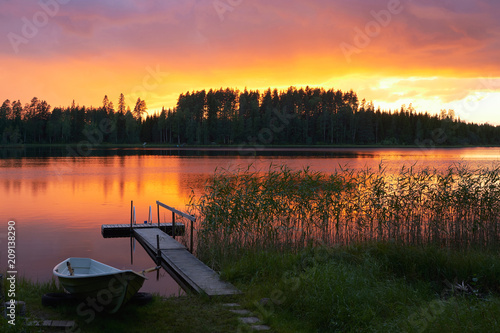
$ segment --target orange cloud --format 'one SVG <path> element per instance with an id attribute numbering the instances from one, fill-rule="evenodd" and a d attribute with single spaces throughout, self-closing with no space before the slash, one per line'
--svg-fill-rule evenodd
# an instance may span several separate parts
<path id="1" fill-rule="evenodd" d="M 424 100 L 447 104 L 468 97 L 480 77 L 500 77 L 498 65 L 500 24 L 496 18 L 500 12 L 500 3 L 485 0 L 472 2 L 386 0 L 326 1 L 257 1 L 231 2 L 220 0 L 222 7 L 216 7 L 213 2 L 184 1 L 180 2 L 130 1 L 119 2 L 103 1 L 70 2 L 59 0 L 45 0 L 59 5 L 53 16 L 45 12 L 47 19 L 30 38 L 23 35 L 24 26 L 35 17 L 42 17 L 44 12 L 38 3 L 1 2 L 0 7 L 0 33 L 6 36 L 11 32 L 27 40 L 15 48 L 7 37 L 0 42 L 0 82 L 1 99 L 20 99 L 25 103 L 34 96 L 47 100 L 52 106 L 69 105 L 73 99 L 81 105 L 100 105 L 105 93 L 113 102 L 123 92 L 130 106 L 138 96 L 146 100 L 150 109 L 173 107 L 179 94 L 191 90 L 225 87 L 260 89 L 298 85 L 322 86 L 357 91 L 361 98 L 378 100 L 386 106 L 399 101 Z M 381 88 L 380 83 L 384 80 L 397 79 L 399 84 Z M 488 93 L 498 92 L 499 88 L 495 86 Z"/>

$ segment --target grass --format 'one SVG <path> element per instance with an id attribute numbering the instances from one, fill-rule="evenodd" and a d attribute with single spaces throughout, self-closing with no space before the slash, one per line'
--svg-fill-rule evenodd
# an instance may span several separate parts
<path id="1" fill-rule="evenodd" d="M 192 198 L 191 206 L 201 219 L 198 234 L 197 255 L 245 292 L 245 306 L 252 309 L 278 332 L 468 332 L 500 331 L 495 315 L 500 309 L 500 259 L 498 255 L 500 203 L 500 173 L 498 167 L 491 169 L 473 169 L 460 165 L 454 165 L 445 170 L 402 168 L 395 172 L 389 172 L 381 165 L 378 170 L 344 170 L 328 176 L 308 169 L 293 171 L 285 166 L 270 166 L 269 170 L 218 170 L 200 198 Z"/>
<path id="2" fill-rule="evenodd" d="M 247 251 L 235 262 L 222 263 L 224 277 L 230 280 L 245 292 L 246 307 L 252 309 L 278 332 L 479 332 L 500 330 L 495 313 L 500 310 L 500 299 L 498 295 L 500 276 L 491 266 L 483 266 L 482 263 L 500 264 L 498 254 L 475 251 L 462 252 L 454 250 L 437 249 L 430 246 L 410 247 L 393 243 L 376 243 L 351 246 L 307 248 L 294 254 L 284 254 L 279 251 Z M 473 284 L 471 289 L 463 290 L 456 287 L 462 283 L 466 286 Z M 414 267 L 428 268 L 422 272 Z"/>
<path id="3" fill-rule="evenodd" d="M 164 332 L 198 332 L 202 331 L 217 332 L 228 332 L 235 331 L 238 325 L 236 317 L 226 309 L 219 302 L 205 298 L 193 296 L 163 299 L 157 296 L 152 303 L 145 306 L 127 306 L 115 315 L 104 315 L 96 316 L 95 320 L 89 323 L 79 318 L 77 320 L 78 326 L 85 332 L 143 332 L 146 330 Z"/>
<path id="4" fill-rule="evenodd" d="M 22 278 L 17 281 L 16 290 L 16 299 L 26 302 L 27 313 L 26 320 L 68 320 L 76 322 L 76 326 L 71 328 L 70 332 L 142 332 L 146 330 L 164 332 L 235 332 L 240 325 L 236 315 L 230 312 L 221 303 L 231 301 L 231 299 L 211 299 L 207 297 L 190 295 L 179 297 L 165 298 L 155 295 L 152 303 L 142 306 L 127 303 L 117 314 L 96 313 L 92 315 L 86 311 L 80 311 L 82 315 L 78 315 L 78 304 L 55 307 L 44 307 L 41 302 L 41 295 L 50 292 L 63 292 L 54 280 L 47 283 L 37 283 Z M 34 327 L 28 327 L 25 320 L 17 315 L 15 327 L 8 324 L 6 319 L 0 316 L 0 332 L 39 332 L 40 330 Z M 5 295 L 7 282 L 4 274 L 3 289 Z M 46 327 L 43 332 L 51 332 Z"/>
<path id="5" fill-rule="evenodd" d="M 156 295 L 152 304 L 141 306 L 129 304 L 115 315 L 99 314 L 91 321 L 89 316 L 78 316 L 75 306 L 50 308 L 41 306 L 41 295 L 59 290 L 55 282 L 37 283 L 19 279 L 17 299 L 26 301 L 29 319 L 44 319 L 75 320 L 81 332 L 137 332 L 147 330 L 177 332 L 244 332 L 235 315 L 221 304 L 227 302 L 238 302 L 272 327 L 272 332 L 471 332 L 500 331 L 500 323 L 497 319 L 500 308 L 500 260 L 498 253 L 481 250 L 461 250 L 441 248 L 430 245 L 409 246 L 391 242 L 362 243 L 329 247 L 323 246 L 307 247 L 299 251 L 285 252 L 281 249 L 249 250 L 241 251 L 237 259 L 225 260 L 218 263 L 222 268 L 221 276 L 242 290 L 245 294 L 228 298 L 211 298 L 191 295 L 164 299 Z M 23 327 L 18 317 L 17 331 L 36 332 L 36 329 Z M 5 320 L 0 320 L 0 332 L 9 331 Z"/>

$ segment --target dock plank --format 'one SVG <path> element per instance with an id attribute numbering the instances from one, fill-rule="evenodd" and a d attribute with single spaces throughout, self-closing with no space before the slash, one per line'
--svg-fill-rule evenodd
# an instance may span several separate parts
<path id="1" fill-rule="evenodd" d="M 134 234 L 139 236 L 143 239 L 147 246 L 153 249 L 157 249 L 157 235 L 159 236 L 159 240 L 160 250 L 186 250 L 186 247 L 181 244 L 165 233 L 157 228 L 149 228 L 147 229 L 143 228 L 141 229 L 135 229 Z"/>
<path id="2" fill-rule="evenodd" d="M 101 226 L 101 233 L 104 238 L 111 238 L 128 237 L 132 236 L 131 231 L 130 224 L 105 224 Z M 133 224 L 132 229 L 152 229 L 158 228 L 158 224 Z M 168 234 L 172 234 L 173 227 L 172 223 L 160 223 L 160 229 Z M 183 235 L 185 232 L 185 227 L 183 223 L 176 223 L 175 226 L 176 235 Z"/>
<path id="3" fill-rule="evenodd" d="M 190 253 L 186 251 L 162 251 L 162 259 L 169 263 L 171 266 L 175 266 L 178 270 L 180 274 L 184 274 L 186 277 L 194 287 L 194 289 L 198 289 L 209 295 L 229 295 L 239 293 L 239 292 L 235 287 L 228 283 L 221 280 L 218 274 Z"/>
<path id="4" fill-rule="evenodd" d="M 139 243 L 143 246 L 152 259 L 156 261 L 157 247 L 156 235 L 160 235 L 161 264 L 164 269 L 172 276 L 183 289 L 192 291 L 196 293 L 205 293 L 210 296 L 223 295 L 231 295 L 241 293 L 238 289 L 231 284 L 221 280 L 218 274 L 193 255 L 181 244 L 168 235 L 158 229 L 134 229 L 134 234 Z"/>

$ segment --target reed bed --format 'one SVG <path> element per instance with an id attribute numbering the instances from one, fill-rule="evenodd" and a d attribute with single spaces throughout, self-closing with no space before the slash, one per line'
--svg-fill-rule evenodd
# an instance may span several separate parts
<path id="1" fill-rule="evenodd" d="M 206 185 L 205 193 L 198 198 L 193 198 L 190 204 L 200 218 L 198 237 L 198 252 L 229 252 L 233 250 L 274 248 L 297 251 L 309 245 L 320 243 L 327 245 L 344 244 L 371 241 L 389 241 L 411 245 L 430 244 L 453 248 L 489 248 L 499 246 L 500 200 L 500 167 L 474 169 L 458 164 L 449 167 L 445 170 L 427 169 L 417 169 L 413 166 L 404 166 L 395 172 L 388 172 L 381 164 L 377 170 L 366 169 L 358 170 L 344 168 L 332 174 L 325 174 L 307 169 L 294 171 L 286 166 L 271 165 L 267 171 L 254 170 L 250 167 L 246 169 L 218 169 Z"/>

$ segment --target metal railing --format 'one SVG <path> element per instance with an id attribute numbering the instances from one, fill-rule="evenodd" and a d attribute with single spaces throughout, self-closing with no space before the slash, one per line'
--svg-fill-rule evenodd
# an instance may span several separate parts
<path id="1" fill-rule="evenodd" d="M 158 227 L 160 227 L 160 207 L 162 207 L 172 212 L 172 236 L 175 240 L 176 234 L 176 228 L 175 219 L 176 215 L 182 216 L 182 217 L 187 219 L 191 222 L 190 225 L 190 252 L 193 253 L 193 238 L 194 226 L 194 222 L 196 222 L 196 217 L 183 212 L 178 210 L 163 203 L 159 201 L 156 201 L 157 207 L 158 223 Z"/>

